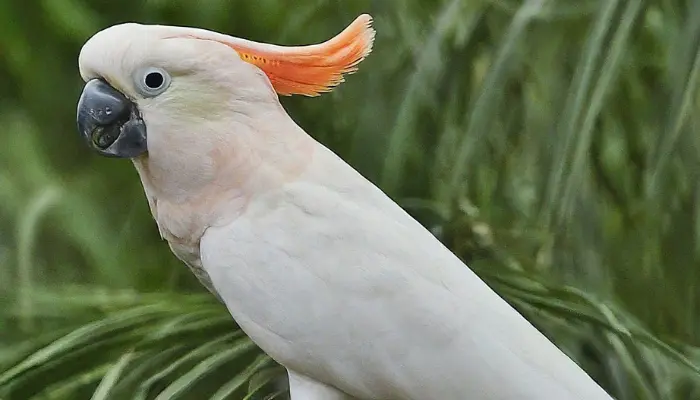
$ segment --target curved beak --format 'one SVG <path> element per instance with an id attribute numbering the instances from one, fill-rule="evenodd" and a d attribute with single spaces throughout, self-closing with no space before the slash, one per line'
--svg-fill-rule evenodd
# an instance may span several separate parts
<path id="1" fill-rule="evenodd" d="M 147 151 L 146 126 L 138 111 L 136 105 L 102 79 L 92 79 L 86 83 L 78 103 L 77 114 L 77 123 L 79 132 L 87 142 L 89 146 L 102 155 L 110 157 L 127 158 L 133 158 Z"/>

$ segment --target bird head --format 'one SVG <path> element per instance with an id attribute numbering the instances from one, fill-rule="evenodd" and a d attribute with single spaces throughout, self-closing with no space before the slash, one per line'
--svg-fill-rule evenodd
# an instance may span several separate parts
<path id="1" fill-rule="evenodd" d="M 279 95 L 315 96 L 331 90 L 343 81 L 344 75 L 355 71 L 358 65 L 371 51 L 375 33 L 370 15 L 362 14 L 336 36 L 322 43 L 303 46 L 283 46 L 261 43 L 196 28 L 128 23 L 112 26 L 97 33 L 84 44 L 79 56 L 80 74 L 86 83 L 78 103 L 77 124 L 80 133 L 90 147 L 103 156 L 133 159 L 149 198 L 167 199 L 177 203 L 225 190 L 243 192 L 249 197 L 265 188 L 275 187 L 305 168 L 315 145 L 307 134 L 292 121 L 279 102 Z"/>
<path id="2" fill-rule="evenodd" d="M 355 71 L 359 62 L 371 52 L 374 35 L 369 15 L 363 14 L 337 36 L 321 44 L 305 46 L 280 46 L 255 42 L 201 29 L 182 27 L 128 23 L 112 26 L 97 33 L 84 44 L 79 56 L 80 74 L 86 83 L 78 103 L 77 123 L 79 131 L 89 145 L 100 154 L 111 157 L 133 158 L 154 150 L 177 135 L 187 142 L 206 141 L 205 133 L 196 126 L 238 115 L 243 120 L 280 110 L 277 95 L 298 95 L 315 96 L 328 91 L 343 81 L 343 75 Z"/>

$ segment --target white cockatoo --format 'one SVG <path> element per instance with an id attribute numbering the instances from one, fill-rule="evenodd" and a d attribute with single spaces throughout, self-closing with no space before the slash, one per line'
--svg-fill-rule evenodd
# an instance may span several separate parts
<path id="1" fill-rule="evenodd" d="M 325 42 L 307 46 L 282 46 L 259 43 L 201 29 L 129 23 L 112 26 L 95 34 L 84 44 L 79 57 L 79 70 L 86 83 L 78 104 L 78 128 L 90 146 L 103 155 L 132 159 L 161 234 L 174 252 L 223 303 L 243 331 L 261 348 L 288 371 L 292 400 L 376 399 L 381 400 L 607 400 L 611 398 L 596 382 L 497 294 L 429 232 L 372 183 L 300 128 L 281 106 L 278 95 L 316 95 L 331 90 L 371 52 L 375 33 L 370 15 L 361 15 L 337 36 Z"/>

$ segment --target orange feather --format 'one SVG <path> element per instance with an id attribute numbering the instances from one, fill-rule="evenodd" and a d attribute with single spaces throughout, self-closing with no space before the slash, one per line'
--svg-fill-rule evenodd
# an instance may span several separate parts
<path id="1" fill-rule="evenodd" d="M 367 14 L 362 14 L 340 33 L 327 41 L 319 44 L 303 46 L 281 46 L 261 44 L 240 39 L 224 43 L 237 51 L 242 59 L 259 67 L 268 77 L 275 91 L 280 95 L 295 95 L 316 96 L 329 91 L 344 81 L 343 75 L 355 72 L 358 64 L 372 51 L 375 32 L 371 25 L 372 17 Z"/>

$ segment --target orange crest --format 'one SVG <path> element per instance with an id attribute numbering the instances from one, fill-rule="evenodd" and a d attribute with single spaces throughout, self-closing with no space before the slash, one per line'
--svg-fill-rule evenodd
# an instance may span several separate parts
<path id="1" fill-rule="evenodd" d="M 267 76 L 278 95 L 295 95 L 316 96 L 330 91 L 344 80 L 343 75 L 355 72 L 359 63 L 371 52 L 376 31 L 372 27 L 372 17 L 367 14 L 362 14 L 340 33 L 328 41 L 318 44 L 302 46 L 282 46 L 255 42 L 243 39 L 222 35 L 214 39 L 234 49 L 243 60 L 259 67 Z"/>

